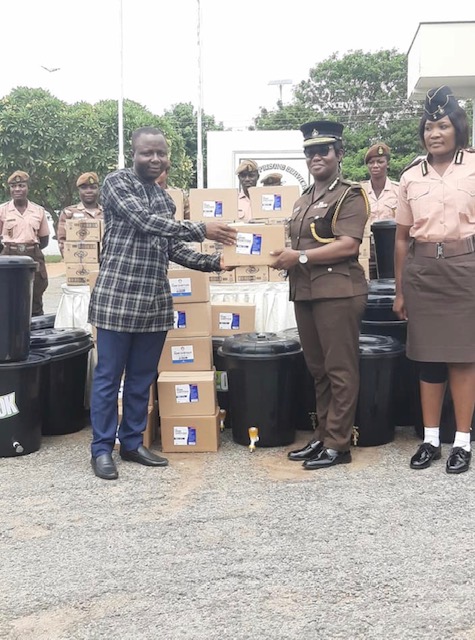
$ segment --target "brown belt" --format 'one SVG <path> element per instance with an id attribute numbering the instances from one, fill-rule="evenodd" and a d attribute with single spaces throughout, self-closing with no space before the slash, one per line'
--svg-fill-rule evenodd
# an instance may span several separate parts
<path id="1" fill-rule="evenodd" d="M 448 258 L 473 253 L 475 252 L 475 235 L 455 241 L 443 242 L 414 242 L 413 245 L 414 255 L 419 256 L 433 258 L 437 259 L 442 258 Z"/>

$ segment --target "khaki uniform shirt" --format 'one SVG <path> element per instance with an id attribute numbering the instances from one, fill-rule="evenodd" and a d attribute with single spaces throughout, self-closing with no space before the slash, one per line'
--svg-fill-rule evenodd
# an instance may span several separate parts
<path id="1" fill-rule="evenodd" d="M 49 236 L 49 228 L 46 215 L 44 208 L 32 202 L 28 201 L 26 211 L 22 214 L 17 210 L 12 200 L 0 206 L 0 235 L 3 235 L 3 244 L 11 243 L 30 244 L 39 243 L 39 238 Z"/>
<path id="2" fill-rule="evenodd" d="M 410 236 L 422 242 L 441 242 L 458 240 L 475 234 L 475 153 L 464 150 L 457 155 L 441 177 L 426 160 L 407 169 L 401 177 L 398 208 L 396 215 L 396 222 L 402 225 L 411 226 Z"/>
<path id="3" fill-rule="evenodd" d="M 319 198 L 314 197 L 314 188 L 307 190 L 295 204 L 290 224 L 290 232 L 292 248 L 298 250 L 309 250 L 323 246 L 327 243 L 318 241 L 313 237 L 310 224 L 314 221 L 317 233 L 323 240 L 341 236 L 348 236 L 359 240 L 363 238 L 364 230 L 368 215 L 367 206 L 360 184 L 350 182 L 338 177 Z M 352 297 L 367 294 L 367 284 L 363 269 L 355 256 L 337 263 L 327 264 L 298 264 L 289 270 L 290 288 L 290 300 L 297 301 Z M 342 203 L 338 214 L 331 225 L 331 218 L 339 198 L 349 189 L 348 193 Z"/>
<path id="4" fill-rule="evenodd" d="M 63 254 L 64 244 L 66 237 L 66 220 L 71 219 L 82 219 L 86 218 L 93 219 L 103 219 L 103 210 L 101 205 L 97 205 L 94 212 L 87 210 L 82 202 L 63 209 L 59 217 L 57 231 L 57 239 L 61 253 Z"/>
<path id="5" fill-rule="evenodd" d="M 238 195 L 238 216 L 239 220 L 244 221 L 248 221 L 252 219 L 252 215 L 251 204 L 249 197 L 247 197 L 243 191 L 240 191 Z"/>
<path id="6" fill-rule="evenodd" d="M 367 193 L 370 206 L 370 215 L 369 220 L 371 224 L 375 221 L 394 218 L 397 207 L 398 201 L 399 183 L 389 180 L 391 179 L 386 178 L 386 183 L 381 193 L 377 197 L 373 189 L 371 180 L 363 182 L 361 184 Z"/>

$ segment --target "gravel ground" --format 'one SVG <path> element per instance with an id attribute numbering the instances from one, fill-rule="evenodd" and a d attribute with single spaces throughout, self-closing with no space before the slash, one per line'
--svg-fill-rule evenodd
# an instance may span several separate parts
<path id="1" fill-rule="evenodd" d="M 0 460 L 2 487 L 0 499 L 0 638 L 20 640 L 107 640 L 111 638 L 138 640 L 259 640 L 274 639 L 475 640 L 475 584 L 473 471 L 459 476 L 447 476 L 443 466 L 450 447 L 444 446 L 443 459 L 424 472 L 410 471 L 407 461 L 418 443 L 410 429 L 398 429 L 394 443 L 382 447 L 353 450 L 353 464 L 311 473 L 286 460 L 285 452 L 293 447 L 258 450 L 252 454 L 232 441 L 228 431 L 218 454 L 169 454 L 170 467 L 156 470 L 120 461 L 118 482 L 100 481 L 91 472 L 88 455 L 90 429 L 75 434 L 44 438 L 40 451 L 20 458 Z M 304 443 L 309 433 L 300 432 L 296 444 Z"/>

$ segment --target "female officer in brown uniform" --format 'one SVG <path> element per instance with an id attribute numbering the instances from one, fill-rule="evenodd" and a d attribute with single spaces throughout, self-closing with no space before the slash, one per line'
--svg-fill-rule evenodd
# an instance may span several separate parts
<path id="1" fill-rule="evenodd" d="M 396 251 L 395 258 L 396 294 L 394 309 L 399 317 L 408 319 L 407 356 L 420 363 L 420 385 L 425 440 L 411 460 L 412 469 L 424 469 L 441 456 L 439 427 L 443 397 L 448 378 L 454 404 L 456 427 L 455 440 L 446 465 L 447 473 L 460 473 L 468 470 L 470 462 L 470 429 L 475 403 L 475 335 L 473 327 L 475 312 L 475 155 L 465 149 L 468 143 L 468 124 L 465 112 L 460 108 L 450 89 L 445 86 L 427 92 L 424 114 L 419 124 L 419 136 L 428 153 L 427 157 L 407 169 L 402 175 L 397 213 Z"/>
<path id="2" fill-rule="evenodd" d="M 304 469 L 317 469 L 351 462 L 350 442 L 357 402 L 359 383 L 359 329 L 367 298 L 367 284 L 363 270 L 358 261 L 358 253 L 369 211 L 367 199 L 361 185 L 344 180 L 340 174 L 340 162 L 343 156 L 342 135 L 343 125 L 333 122 L 323 121 L 307 123 L 300 128 L 304 136 L 304 152 L 314 182 L 296 203 L 290 223 L 291 247 L 275 253 L 278 257 L 274 267 L 288 270 L 290 281 L 290 297 L 294 302 L 298 329 L 306 362 L 315 380 L 318 424 L 314 440 L 302 449 L 289 453 L 289 459 L 304 462 Z"/>

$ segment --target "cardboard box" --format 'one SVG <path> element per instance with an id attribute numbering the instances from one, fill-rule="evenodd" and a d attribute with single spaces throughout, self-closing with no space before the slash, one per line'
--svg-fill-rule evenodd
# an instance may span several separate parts
<path id="1" fill-rule="evenodd" d="M 223 250 L 223 258 L 226 266 L 266 266 L 272 263 L 276 259 L 269 254 L 274 250 L 282 250 L 285 246 L 285 225 L 248 224 L 236 224 L 234 226 L 238 232 L 236 245 L 226 245 Z"/>
<path id="2" fill-rule="evenodd" d="M 249 192 L 253 219 L 266 218 L 288 217 L 292 215 L 295 202 L 300 198 L 300 189 L 296 184 L 289 186 L 250 187 Z"/>
<path id="3" fill-rule="evenodd" d="M 158 390 L 160 415 L 165 417 L 182 416 L 206 416 L 215 415 L 217 408 L 217 401 L 214 371 L 181 372 L 177 373 L 167 371 L 160 373 L 158 380 Z"/>
<path id="4" fill-rule="evenodd" d="M 91 292 L 96 283 L 99 272 L 99 266 L 98 264 L 97 269 L 93 269 L 89 272 L 88 283 L 91 290 Z"/>
<path id="5" fill-rule="evenodd" d="M 161 428 L 161 439 L 162 451 L 166 453 L 176 452 L 180 453 L 187 452 L 216 452 L 220 444 L 220 430 L 219 409 L 214 415 L 206 416 L 162 416 L 160 420 Z"/>
<path id="6" fill-rule="evenodd" d="M 287 282 L 288 280 L 288 275 L 286 270 L 279 270 L 269 267 L 268 272 L 269 278 L 269 282 Z"/>
<path id="7" fill-rule="evenodd" d="M 86 218 L 70 219 L 66 220 L 65 228 L 66 234 L 66 241 L 76 242 L 81 241 L 91 242 L 92 241 L 100 242 L 102 240 L 103 228 L 103 224 L 101 219 L 93 219 L 84 217 Z"/>
<path id="8" fill-rule="evenodd" d="M 255 305 L 248 303 L 232 303 L 227 303 L 211 305 L 212 317 L 212 336 L 230 336 L 239 333 L 247 333 L 255 331 Z"/>
<path id="9" fill-rule="evenodd" d="M 201 243 L 201 252 L 208 255 L 212 255 L 216 253 L 222 253 L 224 246 L 223 244 L 215 241 L 210 240 L 206 240 Z"/>
<path id="10" fill-rule="evenodd" d="M 183 337 L 171 337 L 166 339 L 162 352 L 158 367 L 158 372 L 167 371 L 173 372 L 196 371 L 204 371 L 211 370 L 213 361 L 212 354 L 212 341 L 210 336 L 185 336 Z"/>
<path id="11" fill-rule="evenodd" d="M 367 236 L 365 236 L 362 240 L 360 245 L 359 252 L 359 258 L 366 259 L 370 259 L 371 238 Z"/>
<path id="12" fill-rule="evenodd" d="M 175 216 L 175 220 L 184 220 L 184 192 L 180 189 L 168 188 L 166 191 L 170 197 L 171 197 L 175 204 L 176 208 Z"/>
<path id="13" fill-rule="evenodd" d="M 210 300 L 209 283 L 209 275 L 206 273 L 189 269 L 173 269 L 168 271 L 168 277 L 172 296 L 174 301 L 179 300 L 183 302 L 206 302 Z"/>
<path id="14" fill-rule="evenodd" d="M 231 221 L 237 219 L 238 215 L 238 190 L 234 188 L 229 188 L 225 189 L 191 189 L 189 194 L 190 208 L 190 219 L 194 221 L 199 221 L 206 222 L 214 219 Z"/>
<path id="15" fill-rule="evenodd" d="M 70 242 L 66 241 L 64 244 L 64 262 L 67 263 L 80 264 L 84 263 L 91 264 L 97 264 L 99 261 L 99 242 Z"/>
<path id="16" fill-rule="evenodd" d="M 264 266 L 243 266 L 241 267 L 237 267 L 235 270 L 236 283 L 257 282 L 269 282 L 269 268 Z"/>
<path id="17" fill-rule="evenodd" d="M 232 271 L 224 271 L 218 274 L 214 273 L 211 273 L 209 279 L 211 284 L 225 284 L 236 283 L 235 272 L 234 270 Z"/>
<path id="18" fill-rule="evenodd" d="M 368 258 L 359 258 L 359 262 L 363 268 L 364 270 L 366 279 L 368 280 L 370 279 L 369 260 Z"/>
<path id="19" fill-rule="evenodd" d="M 174 329 L 168 331 L 167 337 L 198 336 L 210 336 L 212 324 L 211 321 L 211 306 L 209 302 L 197 303 L 192 303 L 182 302 L 179 300 L 174 300 Z"/>
<path id="20" fill-rule="evenodd" d="M 92 277 L 97 278 L 99 263 L 93 263 L 90 264 L 86 263 L 78 264 L 70 263 L 66 263 L 66 284 L 72 286 L 88 286 L 90 281 L 91 275 L 96 274 Z"/>

